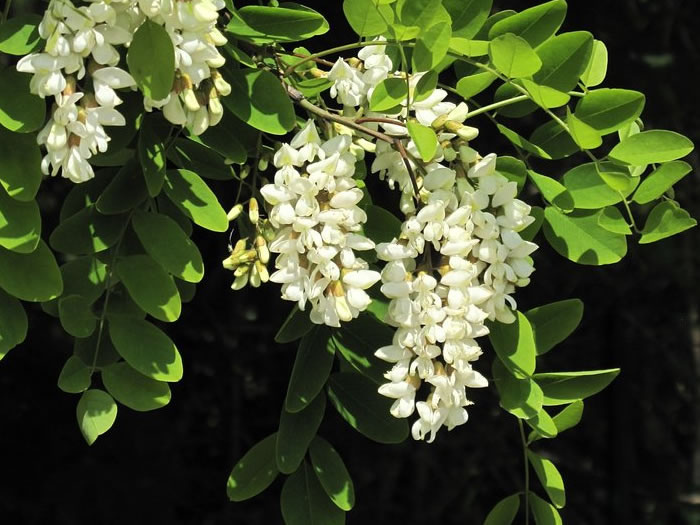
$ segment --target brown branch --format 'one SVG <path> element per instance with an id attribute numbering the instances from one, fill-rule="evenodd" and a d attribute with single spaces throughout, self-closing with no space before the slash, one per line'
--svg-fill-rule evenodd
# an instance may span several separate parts
<path id="1" fill-rule="evenodd" d="M 419 190 L 416 177 L 408 157 L 408 155 L 403 144 L 400 139 L 394 139 L 394 146 L 400 154 L 409 174 L 412 184 L 416 200 L 419 200 Z"/>
<path id="2" fill-rule="evenodd" d="M 387 123 L 401 126 L 406 127 L 405 123 L 399 120 L 389 118 L 381 117 L 363 117 L 354 120 L 355 123 L 359 124 L 367 122 Z"/>

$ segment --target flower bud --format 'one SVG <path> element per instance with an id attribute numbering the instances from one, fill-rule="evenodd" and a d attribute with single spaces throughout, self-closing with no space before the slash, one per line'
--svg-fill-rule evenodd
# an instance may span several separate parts
<path id="1" fill-rule="evenodd" d="M 239 176 L 241 180 L 245 180 L 248 176 L 250 173 L 250 166 L 248 165 L 243 165 L 240 170 L 239 172 Z"/>
<path id="2" fill-rule="evenodd" d="M 196 112 L 200 109 L 200 105 L 197 99 L 197 97 L 194 91 L 191 87 L 186 87 L 182 92 L 185 105 L 188 110 L 192 112 Z"/>
<path id="3" fill-rule="evenodd" d="M 209 111 L 208 115 L 209 119 L 209 125 L 214 126 L 220 122 L 223 116 L 223 108 L 219 99 L 216 94 L 216 90 L 212 89 L 210 94 L 209 101 Z"/>
<path id="4" fill-rule="evenodd" d="M 258 225 L 259 215 L 259 209 L 257 200 L 253 196 L 249 202 L 248 211 L 248 215 L 250 222 L 254 225 Z"/>
<path id="5" fill-rule="evenodd" d="M 193 121 L 191 126 L 191 130 L 194 135 L 198 136 L 205 132 L 209 125 L 209 113 L 205 107 L 201 107 L 194 115 Z"/>
<path id="6" fill-rule="evenodd" d="M 255 240 L 255 248 L 259 259 L 263 264 L 267 264 L 269 260 L 270 256 L 269 247 L 268 249 L 267 242 L 262 235 L 258 235 Z"/>
<path id="7" fill-rule="evenodd" d="M 253 265 L 250 270 L 250 274 L 249 281 L 252 287 L 256 288 L 260 287 L 261 283 L 261 277 L 257 267 L 257 265 Z"/>
<path id="8" fill-rule="evenodd" d="M 265 283 L 269 281 L 269 273 L 264 263 L 263 263 L 259 260 L 258 259 L 255 263 L 255 269 L 256 269 L 262 283 Z"/>
<path id="9" fill-rule="evenodd" d="M 234 220 L 242 213 L 243 209 L 243 205 L 240 203 L 231 208 L 227 215 L 227 218 L 230 222 Z"/>
<path id="10" fill-rule="evenodd" d="M 230 84 L 225 81 L 222 76 L 216 69 L 211 71 L 211 78 L 218 93 L 223 96 L 228 96 L 231 92 L 231 88 Z"/>
<path id="11" fill-rule="evenodd" d="M 234 272 L 234 276 L 237 278 L 242 276 L 247 275 L 250 269 L 250 265 L 246 264 L 247 265 L 238 266 Z"/>
<path id="12" fill-rule="evenodd" d="M 249 272 L 246 271 L 246 273 L 236 277 L 231 287 L 234 290 L 239 290 L 246 286 L 248 282 L 249 276 Z"/>
<path id="13" fill-rule="evenodd" d="M 438 130 L 442 128 L 443 128 L 448 121 L 448 116 L 445 114 L 443 114 L 434 119 L 432 123 L 431 122 L 431 126 L 434 130 Z"/>
<path id="14" fill-rule="evenodd" d="M 264 155 L 259 158 L 258 163 L 258 170 L 261 171 L 266 171 L 269 165 L 269 159 Z"/>
<path id="15" fill-rule="evenodd" d="M 463 125 L 457 133 L 459 137 L 465 140 L 469 141 L 475 139 L 479 135 L 479 131 L 476 127 L 466 126 Z"/>

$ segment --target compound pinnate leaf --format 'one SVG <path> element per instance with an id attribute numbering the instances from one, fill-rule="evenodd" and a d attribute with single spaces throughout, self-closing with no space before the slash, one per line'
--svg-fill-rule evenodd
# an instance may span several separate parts
<path id="1" fill-rule="evenodd" d="M 163 331 L 147 321 L 128 317 L 110 317 L 109 322 L 109 334 L 112 342 L 117 351 L 130 366 L 142 374 L 158 381 L 175 382 L 181 380 L 183 373 L 182 359 L 174 343 Z"/>
<path id="2" fill-rule="evenodd" d="M 113 398 L 107 393 L 98 389 L 91 389 L 83 393 L 77 405 L 76 411 L 76 415 L 79 427 L 88 445 L 92 445 L 98 437 L 108 431 L 115 421 L 117 414 L 117 406 Z"/>
<path id="3" fill-rule="evenodd" d="M 227 482 L 227 494 L 229 499 L 236 502 L 245 500 L 253 497 L 265 490 L 275 479 L 279 473 L 277 467 L 275 450 L 277 434 L 273 433 L 253 446 L 237 463 L 233 468 Z"/>

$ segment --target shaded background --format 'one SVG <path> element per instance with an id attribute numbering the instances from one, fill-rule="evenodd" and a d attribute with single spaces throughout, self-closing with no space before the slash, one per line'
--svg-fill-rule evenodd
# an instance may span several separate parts
<path id="1" fill-rule="evenodd" d="M 255 291 L 230 292 L 230 275 L 219 268 L 226 254 L 227 237 L 199 231 L 194 235 L 208 263 L 207 277 L 178 323 L 166 328 L 183 353 L 186 368 L 184 381 L 174 385 L 171 405 L 146 415 L 121 408 L 115 426 L 91 447 L 86 446 L 74 420 L 77 397 L 63 393 L 54 384 L 72 346 L 55 320 L 30 306 L 30 336 L 0 363 L 0 522 L 10 524 L 144 524 L 153 522 L 200 525 L 282 523 L 278 503 L 281 480 L 252 501 L 231 505 L 225 497 L 225 482 L 232 465 L 254 443 L 275 430 L 296 346 L 275 344 L 272 338 L 289 309 L 274 285 Z M 657 244 L 642 247 L 630 242 L 630 253 L 622 263 L 607 268 L 581 267 L 560 258 L 546 244 L 535 255 L 537 271 L 531 285 L 517 294 L 521 310 L 568 297 L 580 297 L 587 304 L 584 319 L 576 334 L 541 361 L 542 370 L 589 369 L 620 366 L 623 372 L 608 390 L 586 402 L 582 424 L 552 441 L 539 441 L 532 449 L 545 452 L 559 468 L 566 482 L 568 502 L 562 514 L 566 524 L 700 524 L 700 443 L 698 438 L 700 346 L 697 274 L 697 229 Z M 493 390 L 475 392 L 469 423 L 449 433 L 441 432 L 435 444 L 407 442 L 398 446 L 375 445 L 354 432 L 329 408 L 320 433 L 330 440 L 345 459 L 355 482 L 358 502 L 347 523 L 407 523 L 479 524 L 495 501 L 522 488 L 522 459 L 516 420 L 499 410 Z M 695 0 L 572 1 L 563 30 L 588 30 L 608 45 L 611 66 L 605 86 L 637 89 L 648 95 L 644 116 L 647 126 L 678 130 L 700 143 L 700 114 L 698 102 L 700 8 Z M 306 45 L 315 50 L 356 39 L 344 23 L 339 0 L 330 5 L 308 2 L 330 20 L 333 33 Z M 700 217 L 698 174 L 690 174 L 677 187 L 677 197 L 695 218 Z M 484 131 L 475 146 L 483 152 L 508 150 L 486 119 L 477 123 Z M 44 189 L 46 206 L 56 205 L 64 180 L 51 180 Z M 524 9 L 536 2 L 499 1 L 500 8 Z M 487 372 L 490 360 L 486 355 L 479 366 Z M 223 187 L 222 202 L 232 189 Z M 697 153 L 689 158 L 697 169 Z"/>

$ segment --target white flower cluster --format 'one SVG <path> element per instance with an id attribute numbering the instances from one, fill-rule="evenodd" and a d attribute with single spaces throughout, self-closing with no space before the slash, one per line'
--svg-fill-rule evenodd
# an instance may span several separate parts
<path id="1" fill-rule="evenodd" d="M 355 250 L 372 250 L 375 244 L 361 234 L 362 225 L 367 219 L 366 213 L 357 205 L 364 195 L 353 179 L 356 159 L 350 151 L 351 137 L 341 134 L 323 143 L 313 121 L 309 120 L 302 130 L 296 134 L 290 144 L 284 144 L 273 157 L 276 170 L 273 183 L 261 187 L 261 193 L 270 206 L 269 221 L 279 231 L 269 247 L 271 252 L 279 254 L 275 261 L 276 271 L 270 276 L 270 280 L 282 284 L 282 298 L 297 302 L 302 311 L 308 301 L 311 305 L 310 319 L 315 323 L 339 328 L 341 321 L 350 321 L 369 306 L 370 298 L 365 291 L 380 279 L 379 273 L 368 269 L 368 263 L 355 254 Z"/>
<path id="2" fill-rule="evenodd" d="M 214 46 L 225 44 L 225 38 L 214 26 L 219 10 L 225 6 L 222 0 L 194 0 L 186 2 L 175 0 L 155 0 L 151 2 L 132 0 L 88 0 L 87 5 L 77 6 L 70 0 L 51 0 L 39 27 L 39 35 L 46 41 L 43 52 L 26 55 L 17 64 L 17 71 L 33 74 L 30 84 L 31 92 L 43 98 L 54 97 L 51 117 L 38 136 L 38 143 L 46 147 L 47 153 L 42 162 L 43 174 L 57 175 L 60 170 L 63 176 L 77 183 L 91 179 L 95 175 L 88 161 L 94 154 L 106 152 L 110 138 L 104 126 L 122 126 L 126 123 L 122 114 L 115 108 L 123 102 L 115 90 L 135 87 L 135 81 L 129 73 L 118 67 L 121 58 L 117 46 L 129 46 L 137 29 L 148 17 L 166 27 L 176 49 L 177 80 L 170 96 L 162 101 L 143 100 L 146 108 L 163 106 L 166 118 L 177 125 L 189 125 L 196 134 L 221 120 L 222 110 L 217 94 L 229 94 L 230 87 L 213 68 L 221 66 L 224 60 Z M 185 108 L 176 102 L 178 95 L 185 101 Z M 91 90 L 79 86 L 79 81 L 91 86 Z M 210 78 L 209 85 L 203 82 Z"/>
<path id="3" fill-rule="evenodd" d="M 467 422 L 468 388 L 485 387 L 488 381 L 472 366 L 482 353 L 476 339 L 489 333 L 486 320 L 513 323 L 516 304 L 512 296 L 516 287 L 527 285 L 534 269 L 529 255 L 538 248 L 534 243 L 523 240 L 518 233 L 534 221 L 527 204 L 517 199 L 517 185 L 496 171 L 496 154 L 483 158 L 467 144 L 478 135 L 478 129 L 463 125 L 467 115 L 467 106 L 446 101 L 447 92 L 438 88 L 416 102 L 415 91 L 422 74 L 409 77 L 410 113 L 405 102 L 398 113 L 377 115 L 367 111 L 367 95 L 389 72 L 373 83 L 364 80 L 375 61 L 387 62 L 381 45 L 364 48 L 363 64 L 336 63 L 328 78 L 334 80 L 333 93 L 345 107 L 345 114 L 350 114 L 359 106 L 358 113 L 379 118 L 385 133 L 403 141 L 407 156 L 388 143 L 377 142 L 372 170 L 401 190 L 401 209 L 406 216 L 399 239 L 377 246 L 378 257 L 387 262 L 382 272 L 382 292 L 390 301 L 385 322 L 397 328 L 391 345 L 377 349 L 376 356 L 394 365 L 385 377 L 390 381 L 379 388 L 380 393 L 395 400 L 390 412 L 396 417 L 405 418 L 418 411 L 418 418 L 412 426 L 413 439 L 433 441 L 442 425 L 450 429 Z M 419 165 L 417 149 L 401 122 L 411 117 L 436 131 L 440 145 L 432 161 Z M 414 183 L 420 187 L 420 196 L 414 195 Z M 416 402 L 419 391 L 426 397 Z M 398 123 L 385 122 L 388 117 Z"/>
<path id="4" fill-rule="evenodd" d="M 390 382 L 381 386 L 379 392 L 396 400 L 390 412 L 397 417 L 408 417 L 417 409 L 419 417 L 412 427 L 413 438 L 433 440 L 437 431 L 444 425 L 449 429 L 466 422 L 468 401 L 466 389 L 487 386 L 487 380 L 471 366 L 482 352 L 476 339 L 487 334 L 486 319 L 508 323 L 514 320 L 512 310 L 517 307 L 511 295 L 516 287 L 528 284 L 533 267 L 528 257 L 538 246 L 522 239 L 518 233 L 533 221 L 528 205 L 516 199 L 517 185 L 495 171 L 496 156 L 492 154 L 468 167 L 467 178 L 456 179 L 456 171 L 435 164 L 425 177 L 422 185 L 429 191 L 424 207 L 404 221 L 400 238 L 377 247 L 379 258 L 388 262 L 382 272 L 382 293 L 391 300 L 385 322 L 397 327 L 392 345 L 378 349 L 376 355 L 394 366 L 386 375 Z M 415 402 L 416 394 L 423 381 L 430 385 L 426 400 Z M 422 255 L 423 261 L 417 265 L 416 260 Z"/>

